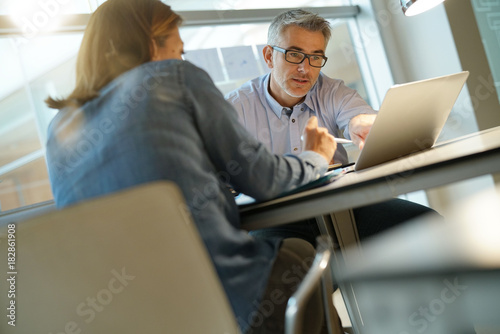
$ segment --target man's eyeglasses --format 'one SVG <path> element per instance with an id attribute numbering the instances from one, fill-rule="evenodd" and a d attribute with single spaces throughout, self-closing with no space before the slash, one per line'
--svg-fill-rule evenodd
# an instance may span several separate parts
<path id="1" fill-rule="evenodd" d="M 275 46 L 271 46 L 273 49 L 282 53 L 285 55 L 285 61 L 295 64 L 299 64 L 303 62 L 307 58 L 308 58 L 310 66 L 319 68 L 323 67 L 326 63 L 328 58 L 322 55 L 312 55 L 306 54 L 302 52 L 294 50 L 288 50 Z"/>

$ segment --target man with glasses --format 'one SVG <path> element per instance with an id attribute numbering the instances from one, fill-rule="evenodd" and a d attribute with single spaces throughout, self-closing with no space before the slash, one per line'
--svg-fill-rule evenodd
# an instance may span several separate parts
<path id="1" fill-rule="evenodd" d="M 320 71 L 327 61 L 325 54 L 326 47 L 331 35 L 329 22 L 313 13 L 298 9 L 282 13 L 273 20 L 268 33 L 268 44 L 263 51 L 264 59 L 271 70 L 269 74 L 251 80 L 238 89 L 228 94 L 226 98 L 237 110 L 241 121 L 246 128 L 274 152 L 299 154 L 302 150 L 301 133 L 309 117 L 316 114 L 320 125 L 327 128 L 332 135 L 339 138 L 342 134 L 362 147 L 367 134 L 375 118 L 375 112 L 359 95 L 356 91 L 348 87 L 340 80 L 329 78 Z M 348 163 L 346 150 L 339 144 L 333 163 Z"/>
<path id="2" fill-rule="evenodd" d="M 328 60 L 325 54 L 326 47 L 331 36 L 331 29 L 328 21 L 317 15 L 297 8 L 278 15 L 271 24 L 268 33 L 268 45 L 263 48 L 264 59 L 271 71 L 267 74 L 249 81 L 239 88 L 227 94 L 226 99 L 236 108 L 241 123 L 258 139 L 265 144 L 276 154 L 299 154 L 302 150 L 301 134 L 310 116 L 317 116 L 319 125 L 326 128 L 333 136 L 338 137 L 342 134 L 362 148 L 367 135 L 376 117 L 376 113 L 361 97 L 356 91 L 346 86 L 341 80 L 333 79 L 320 72 Z M 422 214 L 432 212 L 429 208 L 410 202 L 397 199 L 353 210 L 360 238 L 364 239 L 381 231 Z M 314 236 L 319 233 L 315 221 L 304 222 L 266 229 L 253 232 L 254 235 L 292 237 L 300 237 L 314 243 Z M 342 145 L 338 145 L 332 163 L 348 163 L 347 153 Z"/>

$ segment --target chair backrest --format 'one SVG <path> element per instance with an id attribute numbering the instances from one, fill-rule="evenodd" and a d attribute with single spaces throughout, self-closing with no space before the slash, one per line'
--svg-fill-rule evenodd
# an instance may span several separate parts
<path id="1" fill-rule="evenodd" d="M 213 333 L 221 334 L 240 333 L 235 318 L 211 261 L 192 221 L 181 193 L 173 183 L 158 182 L 89 201 L 25 221 L 6 224 L 0 228 L 0 260 L 2 277 L 7 273 L 7 278 L 0 281 L 0 303 L 7 315 L 0 323 L 0 333 L 122 333 Z"/>

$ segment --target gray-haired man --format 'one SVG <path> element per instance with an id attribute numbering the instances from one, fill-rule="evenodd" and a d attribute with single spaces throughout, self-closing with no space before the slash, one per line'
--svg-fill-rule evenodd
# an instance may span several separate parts
<path id="1" fill-rule="evenodd" d="M 299 154 L 303 148 L 300 136 L 310 116 L 317 116 L 319 125 L 328 129 L 331 134 L 337 137 L 342 133 L 345 137 L 353 140 L 361 149 L 377 114 L 356 91 L 346 86 L 341 80 L 333 79 L 320 72 L 327 60 L 325 50 L 331 35 L 331 29 L 328 21 L 318 15 L 299 9 L 279 14 L 272 22 L 268 32 L 268 44 L 263 50 L 264 59 L 271 71 L 267 74 L 249 81 L 239 88 L 227 94 L 226 98 L 237 110 L 241 123 L 258 139 L 267 145 L 276 154 Z M 399 199 L 394 199 L 389 201 L 360 208 L 353 209 L 360 238 L 363 239 L 417 216 L 433 211 L 427 207 Z M 252 232 L 256 235 L 277 235 L 287 237 L 300 237 L 314 243 L 315 237 L 319 232 L 313 221 L 299 223 Z M 333 163 L 347 163 L 347 154 L 342 145 L 338 145 Z"/>

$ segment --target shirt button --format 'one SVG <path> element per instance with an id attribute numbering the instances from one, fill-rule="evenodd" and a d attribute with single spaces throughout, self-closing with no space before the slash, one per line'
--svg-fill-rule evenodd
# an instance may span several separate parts
<path id="1" fill-rule="evenodd" d="M 296 151 L 299 149 L 297 148 L 292 149 L 295 151 Z"/>
<path id="2" fill-rule="evenodd" d="M 301 108 L 301 111 L 304 111 L 304 108 Z"/>
<path id="3" fill-rule="evenodd" d="M 295 123 L 295 119 L 292 119 L 292 123 Z"/>

